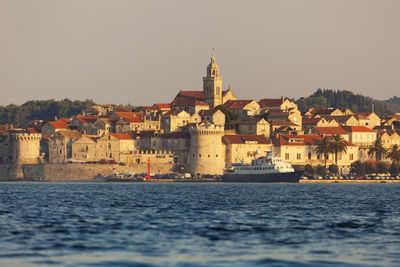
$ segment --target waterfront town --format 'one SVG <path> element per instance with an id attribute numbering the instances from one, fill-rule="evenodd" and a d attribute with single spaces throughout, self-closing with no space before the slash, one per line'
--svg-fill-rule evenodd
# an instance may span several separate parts
<path id="1" fill-rule="evenodd" d="M 15 178 L 24 178 L 25 172 L 23 165 L 72 166 L 98 164 L 129 167 L 144 165 L 150 162 L 159 173 L 176 172 L 184 172 L 203 175 L 220 175 L 228 168 L 236 164 L 250 164 L 253 159 L 264 155 L 269 150 L 297 169 L 306 171 L 311 175 L 337 174 L 346 175 L 363 164 L 368 168 L 375 168 L 374 172 L 384 171 L 398 173 L 400 132 L 400 114 L 384 117 L 380 117 L 372 111 L 356 113 L 349 109 L 320 107 L 311 108 L 300 112 L 296 103 L 288 97 L 255 99 L 237 99 L 233 87 L 223 85 L 223 77 L 213 55 L 206 69 L 202 90 L 194 91 L 180 90 L 170 102 L 129 108 L 112 105 L 97 105 L 85 110 L 81 114 L 67 118 L 56 118 L 52 121 L 33 120 L 25 127 L 18 127 L 9 124 L 1 126 L 0 157 L 0 166 L 9 166 L 2 169 L 3 175 Z"/>

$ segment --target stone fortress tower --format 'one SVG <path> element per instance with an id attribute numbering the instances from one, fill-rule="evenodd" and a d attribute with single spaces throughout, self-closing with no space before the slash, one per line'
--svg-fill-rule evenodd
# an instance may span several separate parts
<path id="1" fill-rule="evenodd" d="M 214 55 L 212 55 L 210 63 L 207 68 L 207 72 L 205 77 L 203 77 L 203 98 L 205 103 L 209 105 L 211 109 L 219 105 L 223 104 L 222 88 L 222 84 L 223 78 L 220 74 L 218 65 L 216 64 Z"/>
<path id="2" fill-rule="evenodd" d="M 189 127 L 189 132 L 191 140 L 191 145 L 188 156 L 188 160 L 190 171 L 194 174 L 201 174 L 222 175 L 225 165 L 225 150 L 222 142 L 222 138 L 224 134 L 224 128 L 225 127 L 207 123 Z"/>
<path id="3" fill-rule="evenodd" d="M 39 163 L 40 155 L 40 147 L 41 133 L 12 133 L 10 136 L 10 153 L 12 158 L 11 161 L 10 178 L 16 178 L 21 179 L 24 177 L 22 167 L 23 164 L 35 164 Z"/>

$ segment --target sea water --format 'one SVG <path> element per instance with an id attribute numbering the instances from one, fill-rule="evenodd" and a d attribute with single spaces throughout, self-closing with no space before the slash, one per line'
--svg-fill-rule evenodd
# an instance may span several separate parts
<path id="1" fill-rule="evenodd" d="M 400 184 L 278 184 L 170 183 L 166 184 L 156 183 L 0 183 L 0 266 L 224 266 L 400 266 Z"/>

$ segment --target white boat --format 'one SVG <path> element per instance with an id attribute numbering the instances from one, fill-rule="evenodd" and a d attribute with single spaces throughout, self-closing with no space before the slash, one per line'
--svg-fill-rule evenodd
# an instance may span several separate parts
<path id="1" fill-rule="evenodd" d="M 235 165 L 230 169 L 225 171 L 224 175 L 221 176 L 221 181 L 226 182 L 278 182 L 295 183 L 299 181 L 303 173 L 302 171 L 295 171 L 293 167 L 288 163 L 279 157 L 275 156 L 271 153 L 267 153 L 267 156 L 253 159 L 251 165 L 243 164 Z"/>

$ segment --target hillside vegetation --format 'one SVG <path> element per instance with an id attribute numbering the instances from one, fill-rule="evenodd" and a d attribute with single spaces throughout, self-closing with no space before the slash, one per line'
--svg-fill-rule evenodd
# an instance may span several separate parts
<path id="1" fill-rule="evenodd" d="M 52 99 L 48 100 L 32 100 L 20 105 L 11 104 L 6 106 L 0 106 L 0 124 L 10 123 L 23 125 L 27 123 L 28 121 L 36 119 L 40 119 L 45 121 L 52 120 L 56 117 L 60 118 L 63 117 L 69 117 L 74 115 L 78 115 L 83 110 L 95 104 L 92 100 L 88 100 L 82 101 L 78 100 L 72 101 L 68 99 L 57 101 Z"/>
<path id="2" fill-rule="evenodd" d="M 355 112 L 371 112 L 372 110 L 380 116 L 390 115 L 396 112 L 400 112 L 400 98 L 394 97 L 390 99 L 385 101 L 381 101 L 370 98 L 372 97 L 367 97 L 360 94 L 355 94 L 349 91 L 343 90 L 318 89 L 317 91 L 308 97 L 303 97 L 299 98 L 296 102 L 298 105 L 299 109 L 303 111 L 309 108 L 314 107 L 323 107 L 344 108 L 348 108 Z"/>

